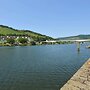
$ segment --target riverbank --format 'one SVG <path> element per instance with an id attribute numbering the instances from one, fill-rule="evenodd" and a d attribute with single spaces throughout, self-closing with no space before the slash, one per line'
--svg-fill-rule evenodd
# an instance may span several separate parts
<path id="1" fill-rule="evenodd" d="M 73 42 L 52 42 L 54 43 L 50 42 L 42 42 L 44 41 L 40 42 L 32 41 L 28 43 L 13 43 L 13 44 L 5 42 L 6 43 L 0 43 L 0 46 L 27 46 L 40 45 L 51 45 L 64 44 L 73 44 Z"/>
<path id="2" fill-rule="evenodd" d="M 59 90 L 90 90 L 90 59 L 79 69 L 67 83 Z"/>

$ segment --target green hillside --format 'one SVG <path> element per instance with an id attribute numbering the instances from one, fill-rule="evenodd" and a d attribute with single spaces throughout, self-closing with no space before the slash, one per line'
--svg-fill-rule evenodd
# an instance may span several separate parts
<path id="1" fill-rule="evenodd" d="M 0 35 L 6 35 L 15 36 L 13 35 L 17 36 L 21 36 L 19 35 L 24 36 L 28 36 L 37 41 L 51 40 L 54 38 L 48 36 L 37 33 L 29 30 L 18 30 L 8 26 L 0 25 Z"/>
<path id="2" fill-rule="evenodd" d="M 90 39 L 90 35 L 76 35 L 78 36 L 73 36 L 61 38 L 57 38 L 59 39 L 62 40 L 72 40 L 85 39 Z"/>

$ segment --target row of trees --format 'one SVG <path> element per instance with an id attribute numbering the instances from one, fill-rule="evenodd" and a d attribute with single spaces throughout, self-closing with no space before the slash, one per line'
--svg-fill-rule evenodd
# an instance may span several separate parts
<path id="1" fill-rule="evenodd" d="M 17 40 L 10 38 L 9 38 L 5 41 L 8 43 L 14 45 L 15 43 L 22 44 L 28 44 L 28 39 L 26 38 L 20 38 Z M 34 45 L 37 44 L 33 41 L 30 42 L 31 45 Z"/>
<path id="2" fill-rule="evenodd" d="M 17 40 L 16 40 L 12 38 L 8 38 L 7 41 L 7 43 L 14 44 L 16 41 L 23 44 L 28 42 L 28 39 L 24 38 L 20 38 Z"/>
<path id="3" fill-rule="evenodd" d="M 30 37 L 30 35 L 26 34 L 0 34 L 0 36 L 26 36 Z"/>

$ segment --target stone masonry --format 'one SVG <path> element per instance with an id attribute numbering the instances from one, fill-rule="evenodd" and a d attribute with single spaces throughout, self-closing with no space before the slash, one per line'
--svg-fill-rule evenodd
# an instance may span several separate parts
<path id="1" fill-rule="evenodd" d="M 67 83 L 59 90 L 90 90 L 90 59 L 79 69 Z"/>

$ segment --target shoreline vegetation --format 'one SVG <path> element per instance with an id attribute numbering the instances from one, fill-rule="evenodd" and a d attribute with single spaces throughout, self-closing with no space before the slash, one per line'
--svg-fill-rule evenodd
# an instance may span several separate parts
<path id="1" fill-rule="evenodd" d="M 36 41 L 32 40 L 30 41 L 26 38 L 19 38 L 17 39 L 9 38 L 4 41 L 0 41 L 0 46 L 26 46 L 39 45 L 49 45 L 62 44 L 72 44 L 74 42 L 66 41 L 53 41 L 55 40 L 51 41 L 46 41 L 48 40 L 44 41 Z"/>

